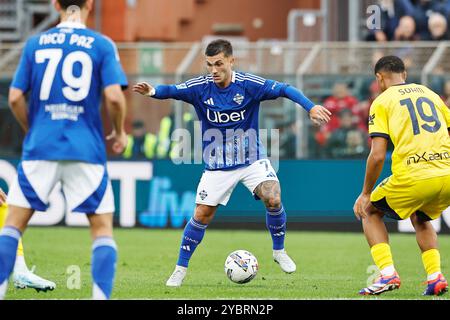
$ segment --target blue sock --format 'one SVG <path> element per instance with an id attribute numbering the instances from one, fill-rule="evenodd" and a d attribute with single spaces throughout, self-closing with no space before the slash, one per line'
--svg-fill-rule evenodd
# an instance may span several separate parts
<path id="1" fill-rule="evenodd" d="M 286 229 L 286 213 L 284 209 L 283 204 L 279 209 L 273 210 L 266 210 L 266 225 L 271 235 L 273 243 L 273 250 L 279 250 L 284 249 L 284 244 Z"/>
<path id="2" fill-rule="evenodd" d="M 8 281 L 9 277 L 13 270 L 16 258 L 16 254 L 19 240 L 21 236 L 21 232 L 17 229 L 9 226 L 5 226 L 0 232 L 0 287 L 1 287 L 0 291 L 5 291 L 5 292 L 0 292 L 0 297 L 4 296 L 6 289 L 5 280 Z"/>
<path id="3" fill-rule="evenodd" d="M 93 299 L 109 299 L 111 296 L 113 285 L 117 259 L 117 248 L 113 238 L 107 237 L 99 237 L 94 240 L 92 248 L 92 275 L 94 288 L 93 291 Z"/>
<path id="4" fill-rule="evenodd" d="M 206 230 L 207 226 L 197 221 L 192 217 L 188 223 L 186 224 L 182 238 L 177 265 L 187 267 L 190 259 L 193 253 L 202 240 Z"/>

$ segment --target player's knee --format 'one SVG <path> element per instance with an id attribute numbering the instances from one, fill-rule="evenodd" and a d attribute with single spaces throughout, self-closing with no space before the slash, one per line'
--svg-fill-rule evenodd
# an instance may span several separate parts
<path id="1" fill-rule="evenodd" d="M 4 223 L 5 226 L 10 226 L 20 230 L 21 233 L 24 233 L 28 223 L 32 216 L 34 211 L 32 209 L 22 208 L 14 206 L 10 206 L 9 209 L 9 214 L 8 214 Z"/>
<path id="2" fill-rule="evenodd" d="M 275 210 L 280 208 L 281 206 L 281 199 L 282 198 L 274 196 L 276 197 L 271 197 L 267 199 L 266 200 L 265 202 L 267 209 L 271 210 Z"/>
<path id="3" fill-rule="evenodd" d="M 429 224 L 431 227 L 431 223 L 427 220 L 426 220 L 415 213 L 410 216 L 410 220 L 412 224 L 415 229 L 422 229 L 428 227 Z"/>
<path id="4" fill-rule="evenodd" d="M 99 214 L 95 215 L 87 215 L 88 218 L 91 226 L 91 234 L 93 239 L 95 239 L 99 237 L 112 237 L 113 235 L 113 229 L 112 214 Z"/>
<path id="5" fill-rule="evenodd" d="M 216 211 L 214 207 L 207 206 L 203 205 L 200 205 L 196 208 L 194 218 L 199 222 L 205 224 L 209 224 L 209 222 L 213 219 L 215 212 Z"/>
<path id="6" fill-rule="evenodd" d="M 100 226 L 96 225 L 98 226 L 92 227 L 91 228 L 91 233 L 92 239 L 95 239 L 101 237 L 113 237 L 113 230 L 112 226 L 106 226 L 108 225 Z"/>

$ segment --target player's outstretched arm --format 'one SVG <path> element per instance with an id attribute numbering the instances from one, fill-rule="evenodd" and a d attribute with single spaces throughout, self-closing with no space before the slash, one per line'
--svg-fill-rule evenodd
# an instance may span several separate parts
<path id="1" fill-rule="evenodd" d="M 126 147 L 127 143 L 127 137 L 124 126 L 125 119 L 126 113 L 126 101 L 120 85 L 116 84 L 117 85 L 111 85 L 105 88 L 104 93 L 105 95 L 106 105 L 112 121 L 113 127 L 113 131 L 107 138 L 107 140 L 113 140 L 113 144 L 112 148 L 114 153 L 119 154 L 123 152 Z"/>
<path id="2" fill-rule="evenodd" d="M 12 112 L 22 128 L 26 133 L 28 130 L 28 113 L 26 99 L 24 94 L 22 90 L 15 88 L 11 87 L 9 91 L 9 105 Z"/>
<path id="3" fill-rule="evenodd" d="M 330 120 L 331 112 L 322 106 L 320 105 L 316 105 L 304 95 L 301 91 L 296 88 L 291 86 L 287 86 L 284 91 L 284 96 L 300 105 L 309 112 L 309 116 L 311 120 L 315 125 L 320 125 L 325 124 Z"/>
<path id="4" fill-rule="evenodd" d="M 2 189 L 0 187 L 0 206 L 2 206 L 6 201 L 6 195 Z"/>
<path id="5" fill-rule="evenodd" d="M 315 105 L 309 112 L 309 116 L 312 122 L 316 125 L 320 126 L 320 125 L 328 123 L 330 120 L 331 112 L 327 109 L 324 107 L 320 105 Z"/>
<path id="6" fill-rule="evenodd" d="M 149 84 L 145 82 L 141 82 L 136 84 L 133 86 L 133 91 L 142 95 L 147 96 L 153 96 L 155 93 L 155 91 L 154 87 Z"/>
<path id="7" fill-rule="evenodd" d="M 159 85 L 155 87 L 145 82 L 141 82 L 133 85 L 133 91 L 142 95 L 150 97 L 157 99 L 169 99 L 171 98 L 184 101 L 192 104 L 195 93 L 194 89 L 190 88 L 190 86 L 186 83 L 178 85 L 170 84 L 172 85 Z"/>

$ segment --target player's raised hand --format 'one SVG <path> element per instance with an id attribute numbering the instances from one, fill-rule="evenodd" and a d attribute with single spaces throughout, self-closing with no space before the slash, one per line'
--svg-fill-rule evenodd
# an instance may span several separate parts
<path id="1" fill-rule="evenodd" d="M 316 105 L 310 110 L 309 115 L 311 120 L 315 125 L 320 126 L 320 125 L 328 123 L 330 120 L 331 112 L 324 107 L 320 105 Z"/>
<path id="2" fill-rule="evenodd" d="M 133 91 L 146 96 L 151 96 L 154 91 L 154 88 L 149 84 L 145 82 L 141 82 L 134 85 L 132 91 L 133 89 Z"/>
<path id="3" fill-rule="evenodd" d="M 358 220 L 363 219 L 367 217 L 367 208 L 369 204 L 370 200 L 370 194 L 364 194 L 362 192 L 356 200 L 353 209 L 355 215 Z"/>
<path id="4" fill-rule="evenodd" d="M 106 136 L 106 140 L 113 140 L 113 142 L 112 149 L 115 154 L 119 154 L 123 153 L 126 147 L 128 142 L 128 138 L 126 133 L 123 130 L 121 134 L 117 134 L 115 130 L 113 130 L 110 135 Z"/>
<path id="5" fill-rule="evenodd" d="M 7 196 L 6 195 L 2 189 L 0 187 L 0 206 L 4 204 L 6 201 Z"/>

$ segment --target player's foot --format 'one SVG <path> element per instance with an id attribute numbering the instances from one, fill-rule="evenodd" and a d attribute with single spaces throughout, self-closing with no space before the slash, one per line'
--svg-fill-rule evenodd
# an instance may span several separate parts
<path id="1" fill-rule="evenodd" d="M 387 276 L 381 276 L 377 278 L 373 284 L 368 287 L 364 288 L 359 291 L 359 294 L 364 295 L 378 295 L 384 292 L 394 290 L 400 288 L 401 282 L 399 276 L 397 272 L 396 271 L 393 275 Z"/>
<path id="2" fill-rule="evenodd" d="M 180 266 L 177 265 L 174 271 L 166 283 L 166 286 L 173 287 L 180 287 L 187 273 L 187 268 Z"/>
<path id="3" fill-rule="evenodd" d="M 439 274 L 437 278 L 433 280 L 427 281 L 427 287 L 425 291 L 424 290 L 423 295 L 434 295 L 438 296 L 443 294 L 448 291 L 448 283 L 447 281 L 442 274 Z"/>
<path id="4" fill-rule="evenodd" d="M 279 264 L 282 270 L 287 273 L 292 273 L 296 271 L 296 265 L 294 261 L 289 257 L 284 249 L 282 250 L 273 250 L 273 258 L 275 262 Z"/>
<path id="5" fill-rule="evenodd" d="M 55 283 L 42 278 L 33 273 L 34 271 L 34 266 L 31 271 L 29 270 L 18 272 L 14 272 L 13 277 L 13 282 L 15 287 L 19 289 L 32 288 L 36 289 L 37 292 L 41 291 L 45 292 L 49 290 L 51 291 L 55 289 L 56 285 Z"/>

